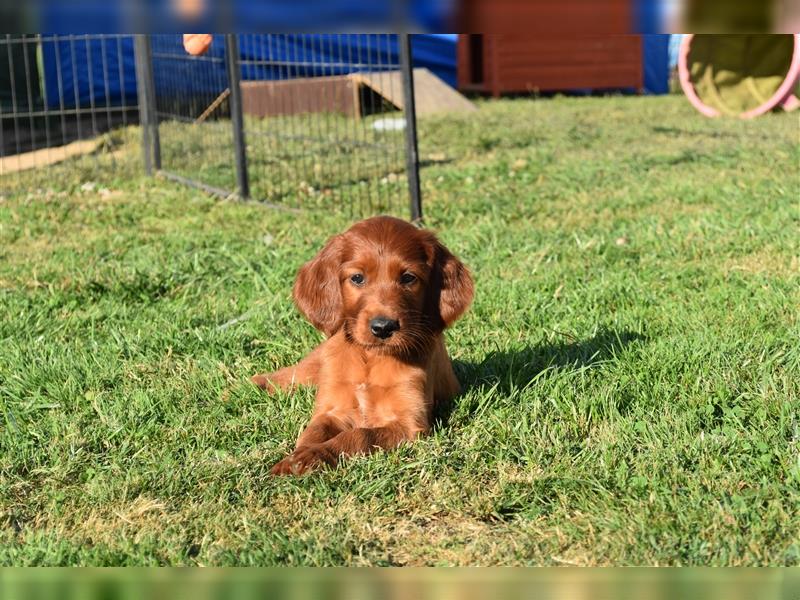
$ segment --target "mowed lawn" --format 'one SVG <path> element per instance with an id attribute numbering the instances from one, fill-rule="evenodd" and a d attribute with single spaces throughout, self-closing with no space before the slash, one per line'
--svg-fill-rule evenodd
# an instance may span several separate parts
<path id="1" fill-rule="evenodd" d="M 313 390 L 269 397 L 248 383 L 249 375 L 297 361 L 321 339 L 294 309 L 289 296 L 295 272 L 329 237 L 350 224 L 345 211 L 285 212 L 207 197 L 186 187 L 123 170 L 85 186 L 78 173 L 46 179 L 38 190 L 6 192 L 0 200 L 0 561 L 7 565 L 464 565 L 564 564 L 589 565 L 800 565 L 800 126 L 797 115 L 773 114 L 751 122 L 702 119 L 681 96 L 486 100 L 476 113 L 420 121 L 424 206 L 428 225 L 471 267 L 477 284 L 474 306 L 446 335 L 464 391 L 432 436 L 392 452 L 349 460 L 338 469 L 299 478 L 270 478 L 268 471 L 289 449 L 311 413 Z M 128 153 L 140 155 L 133 136 Z"/>

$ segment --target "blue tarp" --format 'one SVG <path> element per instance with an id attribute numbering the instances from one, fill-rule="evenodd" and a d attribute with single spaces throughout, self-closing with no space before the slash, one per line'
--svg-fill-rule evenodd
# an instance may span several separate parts
<path id="1" fill-rule="evenodd" d="M 242 76 L 246 80 L 261 80 L 346 74 L 350 72 L 399 64 L 398 36 L 370 34 L 271 35 L 261 34 L 242 34 L 239 40 Z M 132 38 L 113 38 L 49 42 L 43 44 L 43 67 L 47 102 L 50 108 L 100 105 L 119 104 L 122 98 L 131 104 L 137 98 Z M 205 57 L 213 59 L 188 60 L 179 34 L 165 34 L 152 37 L 155 85 L 157 90 L 183 96 L 191 94 L 219 94 L 226 86 L 223 35 L 215 36 L 211 47 Z M 445 34 L 421 34 L 412 36 L 412 53 L 415 66 L 427 68 L 450 85 L 456 84 L 456 36 Z M 123 74 L 120 78 L 120 57 L 122 61 Z"/>
<path id="2" fill-rule="evenodd" d="M 242 62 L 242 77 L 247 80 L 278 79 L 292 77 L 308 77 L 345 74 L 361 70 L 396 68 L 400 61 L 397 36 L 366 34 L 331 34 L 272 36 L 258 35 L 252 36 L 244 34 L 240 40 L 240 54 Z M 451 86 L 456 86 L 456 35 L 428 34 L 412 35 L 412 53 L 414 66 L 427 68 Z M 215 40 L 214 44 L 219 56 L 223 56 L 221 40 Z M 270 56 L 274 64 L 263 65 L 265 55 Z"/>
<path id="3" fill-rule="evenodd" d="M 262 34 L 242 34 L 239 39 L 243 80 L 257 80 L 336 75 L 365 69 L 367 65 L 388 67 L 400 63 L 397 36 L 369 34 L 270 35 Z M 45 42 L 42 47 L 46 98 L 49 108 L 82 106 L 120 104 L 122 97 L 131 104 L 137 99 L 132 38 L 110 38 L 103 39 Z M 183 96 L 191 94 L 217 95 L 226 87 L 223 35 L 216 36 L 207 56 L 215 60 L 187 60 L 180 34 L 153 35 L 154 73 L 157 89 Z M 456 34 L 418 34 L 411 37 L 414 66 L 427 68 L 450 85 L 456 86 Z M 668 92 L 669 58 L 669 35 L 649 34 L 643 36 L 644 86 L 647 93 L 662 94 Z M 77 91 L 72 82 L 78 81 Z"/>
<path id="4" fill-rule="evenodd" d="M 202 14 L 191 18 L 179 14 L 178 7 L 189 3 L 159 0 L 81 0 L 77 1 L 51 0 L 36 0 L 32 3 L 37 10 L 39 29 L 61 34 L 82 33 L 98 34 L 108 32 L 129 33 L 136 32 L 167 33 L 179 31 L 234 31 L 239 33 L 282 32 L 313 32 L 324 26 L 330 31 L 391 31 L 399 25 L 418 31 L 429 32 L 448 31 L 456 5 L 454 0 L 305 0 L 226 0 L 222 2 L 203 2 Z"/>
<path id="5" fill-rule="evenodd" d="M 110 36 L 106 38 L 86 40 L 80 38 L 42 42 L 42 51 L 45 101 L 49 109 L 100 106 L 121 104 L 123 96 L 128 104 L 136 105 L 136 85 L 133 43 L 132 37 Z"/>
<path id="6" fill-rule="evenodd" d="M 660 34 L 656 32 L 665 31 L 666 13 L 669 5 L 663 0 L 633 0 L 635 30 L 643 35 L 643 43 L 642 47 L 643 61 L 644 89 L 647 94 L 665 94 L 669 92 L 669 48 L 670 38 L 669 34 Z"/>
<path id="7" fill-rule="evenodd" d="M 655 94 L 665 94 L 669 92 L 669 54 L 670 34 L 644 34 L 643 39 L 643 59 L 644 89 L 646 93 Z"/>

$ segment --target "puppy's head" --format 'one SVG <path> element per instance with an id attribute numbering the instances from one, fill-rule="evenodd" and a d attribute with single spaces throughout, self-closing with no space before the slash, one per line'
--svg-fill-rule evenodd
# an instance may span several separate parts
<path id="1" fill-rule="evenodd" d="M 452 323 L 468 308 L 473 296 L 473 283 L 467 268 L 438 241 L 434 235 L 399 219 L 384 216 L 363 220 L 329 241 L 316 257 L 304 265 L 299 271 L 293 292 L 296 305 L 315 327 L 330 336 L 343 327 L 348 340 L 367 348 L 389 352 L 406 353 L 424 348 L 430 337 Z"/>

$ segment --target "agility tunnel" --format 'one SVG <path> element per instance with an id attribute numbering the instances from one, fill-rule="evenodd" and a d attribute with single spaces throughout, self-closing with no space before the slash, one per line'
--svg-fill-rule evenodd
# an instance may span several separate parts
<path id="1" fill-rule="evenodd" d="M 795 94 L 800 80 L 800 34 L 723 35 L 715 34 L 685 35 L 681 45 L 678 62 L 679 76 L 682 89 L 693 106 L 707 117 L 733 116 L 745 119 L 756 117 L 779 107 L 785 110 L 794 110 L 800 106 L 800 101 Z"/>

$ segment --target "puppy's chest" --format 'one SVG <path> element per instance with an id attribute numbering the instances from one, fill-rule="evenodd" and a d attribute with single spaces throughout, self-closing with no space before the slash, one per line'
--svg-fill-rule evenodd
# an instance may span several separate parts
<path id="1" fill-rule="evenodd" d="M 383 360 L 380 364 L 364 364 L 362 368 L 357 368 L 345 376 L 343 383 L 348 390 L 352 403 L 353 417 L 358 421 L 360 426 L 371 427 L 382 426 L 399 419 L 403 419 L 411 413 L 416 413 L 421 408 L 416 405 L 423 402 L 424 376 L 420 370 Z"/>
<path id="2" fill-rule="evenodd" d="M 370 403 L 370 389 L 368 384 L 364 382 L 355 384 L 354 391 L 356 402 L 356 407 L 362 419 L 365 420 L 375 412 L 385 412 L 383 411 L 376 411 L 373 403 Z"/>
<path id="3" fill-rule="evenodd" d="M 351 382 L 355 404 L 354 407 L 363 426 L 381 426 L 397 419 L 408 410 L 408 401 L 409 395 L 404 392 L 404 381 L 382 380 L 376 381 L 368 377 L 364 380 Z"/>

